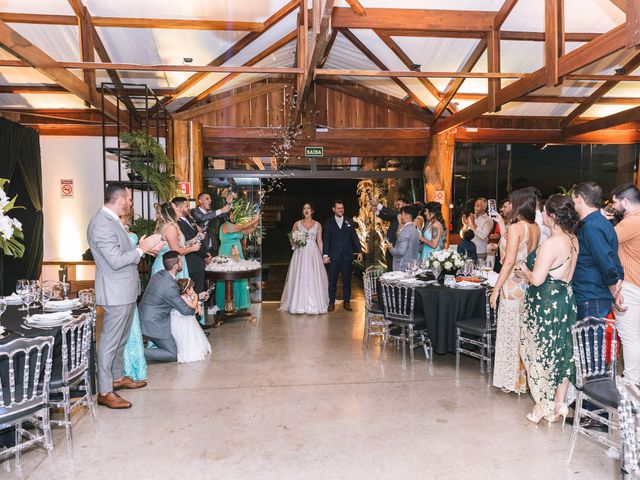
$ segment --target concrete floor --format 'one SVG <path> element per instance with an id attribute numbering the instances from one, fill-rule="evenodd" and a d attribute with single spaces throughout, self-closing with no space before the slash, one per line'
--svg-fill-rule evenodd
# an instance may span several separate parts
<path id="1" fill-rule="evenodd" d="M 63 431 L 55 429 L 55 456 L 51 460 L 38 448 L 24 455 L 24 476 L 30 479 L 231 479 L 462 479 L 618 479 L 618 463 L 609 459 L 601 448 L 579 439 L 572 463 L 565 464 L 570 427 L 531 425 L 524 417 L 533 404 L 529 396 L 508 395 L 486 385 L 475 360 L 464 360 L 457 375 L 453 355 L 437 356 L 431 364 L 419 352 L 414 370 L 402 364 L 400 352 L 390 349 L 382 367 L 379 361 L 379 346 L 373 346 L 367 355 L 361 348 L 362 302 L 351 315 L 340 309 L 326 316 L 293 316 L 279 313 L 274 302 L 255 307 L 260 318 L 257 326 L 244 322 L 228 323 L 212 332 L 213 355 L 197 364 L 150 364 L 148 388 L 122 394 L 135 405 L 128 411 L 112 411 L 99 406 L 99 428 L 96 432 L 88 415 L 76 415 L 74 462 L 69 462 Z M 0 467 L 0 478 L 12 478 L 14 473 Z"/>

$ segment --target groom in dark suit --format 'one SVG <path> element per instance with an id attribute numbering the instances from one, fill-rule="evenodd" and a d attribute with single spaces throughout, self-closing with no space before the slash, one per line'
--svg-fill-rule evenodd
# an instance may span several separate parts
<path id="1" fill-rule="evenodd" d="M 351 277 L 353 265 L 353 255 L 357 254 L 358 261 L 362 261 L 362 248 L 354 224 L 344 218 L 344 203 L 337 199 L 332 207 L 335 216 L 325 221 L 323 232 L 323 262 L 329 265 L 328 269 L 329 283 L 329 302 L 328 311 L 334 311 L 338 277 L 342 272 L 343 290 L 343 306 L 346 311 L 353 311 L 350 304 L 351 288 Z"/>

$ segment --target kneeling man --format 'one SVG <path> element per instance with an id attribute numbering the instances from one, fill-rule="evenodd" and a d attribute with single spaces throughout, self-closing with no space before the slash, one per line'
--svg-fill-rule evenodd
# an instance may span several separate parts
<path id="1" fill-rule="evenodd" d="M 145 348 L 145 359 L 152 361 L 177 362 L 177 346 L 171 332 L 171 318 L 170 313 L 173 308 L 183 315 L 195 315 L 195 310 L 182 299 L 180 289 L 175 277 L 182 269 L 182 259 L 177 251 L 167 251 L 163 257 L 164 270 L 158 272 L 152 276 L 141 300 L 139 310 L 142 333 L 150 339 L 158 348 Z"/>

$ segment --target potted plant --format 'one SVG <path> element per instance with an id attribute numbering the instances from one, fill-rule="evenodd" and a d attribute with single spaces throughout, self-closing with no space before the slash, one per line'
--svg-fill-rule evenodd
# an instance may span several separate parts
<path id="1" fill-rule="evenodd" d="M 119 139 L 131 147 L 134 153 L 124 159 L 125 164 L 131 171 L 131 179 L 140 179 L 149 183 L 161 202 L 169 200 L 178 193 L 178 183 L 173 173 L 173 161 L 168 157 L 163 148 L 156 139 L 142 131 L 123 132 Z"/>

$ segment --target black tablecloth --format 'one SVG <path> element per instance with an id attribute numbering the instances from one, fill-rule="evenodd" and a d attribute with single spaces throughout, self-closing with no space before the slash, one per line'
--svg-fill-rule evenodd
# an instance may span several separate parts
<path id="1" fill-rule="evenodd" d="M 62 372 L 62 343 L 61 326 L 44 329 L 37 328 L 27 329 L 22 326 L 27 311 L 20 311 L 18 306 L 8 305 L 7 309 L 0 319 L 0 324 L 11 333 L 0 340 L 0 348 L 5 344 L 17 339 L 25 337 L 32 338 L 43 336 L 50 336 L 54 337 L 54 346 L 52 354 L 52 371 Z M 89 369 L 93 390 L 95 393 L 95 339 L 92 337 Z M 0 361 L 0 377 L 4 385 L 8 385 L 8 361 Z M 5 430 L 4 432 L 0 432 L 0 446 L 13 443 L 13 434 L 9 432 L 9 436 Z M 82 313 L 87 313 L 87 309 L 73 310 L 73 315 L 78 315 Z M 29 313 L 36 313 L 38 309 L 32 307 Z"/>
<path id="2" fill-rule="evenodd" d="M 485 316 L 486 306 L 485 288 L 471 289 L 458 289 L 439 286 L 416 287 L 416 302 L 414 308 L 415 313 L 421 312 L 425 318 L 430 339 L 432 343 L 433 351 L 438 354 L 455 353 L 456 321 L 472 318 Z"/>
<path id="3" fill-rule="evenodd" d="M 460 289 L 441 286 L 416 287 L 416 298 L 414 308 L 415 316 L 421 316 L 425 318 L 429 336 L 432 343 L 433 351 L 438 354 L 455 353 L 456 321 L 472 318 L 485 316 L 486 306 L 485 288 L 469 289 Z M 382 292 L 380 283 L 378 283 L 378 292 Z"/>

